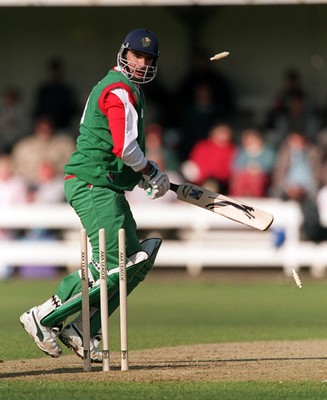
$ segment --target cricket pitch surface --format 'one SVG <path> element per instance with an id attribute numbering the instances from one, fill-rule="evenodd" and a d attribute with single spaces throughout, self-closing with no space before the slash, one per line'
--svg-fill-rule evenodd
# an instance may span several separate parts
<path id="1" fill-rule="evenodd" d="M 0 379 L 26 381 L 33 380 L 54 381 L 75 380 L 111 381 L 162 382 L 166 381 L 185 382 L 218 381 L 224 382 L 231 381 L 274 381 L 278 382 L 295 381 L 322 381 L 327 380 L 327 340 L 308 340 L 304 341 L 273 341 L 209 344 L 172 347 L 133 351 L 129 352 L 129 371 L 120 371 L 119 353 L 111 353 L 111 371 L 102 373 L 102 364 L 92 364 L 92 372 L 83 372 L 83 361 L 74 355 L 65 355 L 57 359 L 46 357 L 41 358 L 15 361 L 2 361 L 0 365 Z"/>

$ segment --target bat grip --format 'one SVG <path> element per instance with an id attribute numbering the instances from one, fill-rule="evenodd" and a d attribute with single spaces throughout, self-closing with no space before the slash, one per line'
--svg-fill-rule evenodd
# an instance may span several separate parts
<path id="1" fill-rule="evenodd" d="M 170 183 L 170 190 L 174 191 L 176 194 L 179 187 L 180 186 L 171 182 Z"/>

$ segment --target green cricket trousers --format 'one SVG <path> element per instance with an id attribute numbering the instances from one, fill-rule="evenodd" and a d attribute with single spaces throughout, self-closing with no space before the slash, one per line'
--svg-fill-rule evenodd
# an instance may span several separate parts
<path id="1" fill-rule="evenodd" d="M 94 262 L 89 263 L 90 278 L 96 281 L 99 279 L 99 272 L 97 266 L 99 262 L 99 243 L 98 234 L 100 228 L 105 228 L 106 233 L 107 265 L 108 270 L 118 267 L 118 230 L 124 227 L 126 234 L 126 252 L 127 256 L 135 253 L 141 250 L 141 246 L 136 231 L 136 223 L 134 219 L 128 203 L 123 192 L 117 192 L 105 187 L 97 187 L 80 180 L 72 174 L 65 177 L 65 195 L 68 202 L 72 206 L 79 217 L 83 227 L 85 228 L 92 248 L 92 257 Z M 63 303 L 77 293 L 81 291 L 81 280 L 78 270 L 63 278 L 56 293 Z"/>

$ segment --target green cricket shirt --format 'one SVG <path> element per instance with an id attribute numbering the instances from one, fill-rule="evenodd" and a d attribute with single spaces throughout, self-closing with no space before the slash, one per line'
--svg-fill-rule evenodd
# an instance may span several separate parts
<path id="1" fill-rule="evenodd" d="M 94 186 L 108 187 L 117 191 L 132 190 L 137 184 L 141 178 L 141 174 L 135 171 L 130 167 L 123 163 L 120 157 L 113 152 L 115 145 L 112 134 L 109 127 L 108 118 L 105 111 L 102 106 L 105 97 L 111 91 L 118 88 L 125 89 L 137 113 L 137 142 L 144 155 L 145 149 L 145 128 L 144 124 L 145 108 L 145 101 L 142 89 L 129 80 L 118 70 L 112 69 L 92 90 L 86 104 L 81 120 L 78 139 L 77 137 L 76 150 L 71 156 L 69 162 L 65 165 L 64 170 L 67 175 L 74 175 L 78 178 Z M 128 138 L 122 137 L 118 139 L 123 142 Z"/>

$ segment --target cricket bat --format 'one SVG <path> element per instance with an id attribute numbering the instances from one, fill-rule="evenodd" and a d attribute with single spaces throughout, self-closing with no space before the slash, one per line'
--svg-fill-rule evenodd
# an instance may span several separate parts
<path id="1" fill-rule="evenodd" d="M 274 219 L 273 215 L 269 213 L 239 201 L 217 193 L 208 190 L 199 186 L 187 182 L 179 185 L 170 182 L 170 189 L 176 193 L 179 200 L 189 203 L 223 216 L 234 221 L 262 231 L 267 230 L 271 225 Z"/>

